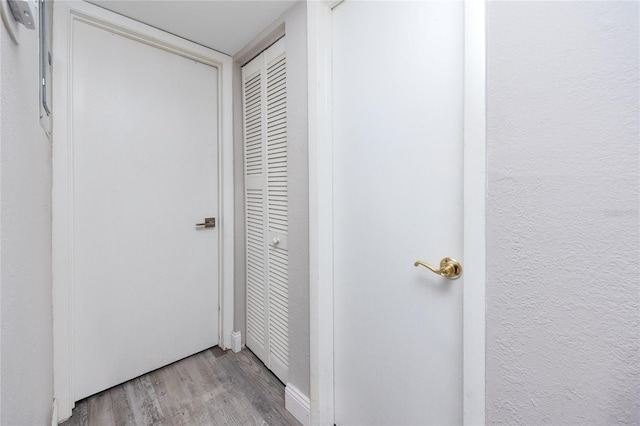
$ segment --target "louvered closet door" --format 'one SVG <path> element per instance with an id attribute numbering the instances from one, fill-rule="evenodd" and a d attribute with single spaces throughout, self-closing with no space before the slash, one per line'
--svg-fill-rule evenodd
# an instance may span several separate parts
<path id="1" fill-rule="evenodd" d="M 280 40 L 242 68 L 243 83 L 245 160 L 246 257 L 247 303 L 247 345 L 283 382 L 287 382 L 288 368 L 288 241 L 287 148 L 286 72 L 285 40 Z"/>

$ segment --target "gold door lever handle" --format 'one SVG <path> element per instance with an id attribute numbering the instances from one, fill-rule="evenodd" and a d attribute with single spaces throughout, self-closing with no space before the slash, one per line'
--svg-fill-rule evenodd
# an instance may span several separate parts
<path id="1" fill-rule="evenodd" d="M 439 269 L 436 268 L 423 261 L 416 261 L 414 264 L 415 267 L 423 266 L 435 273 L 447 278 L 452 279 L 457 279 L 461 275 L 462 271 L 462 267 L 460 263 L 454 259 L 446 257 L 441 260 Z"/>

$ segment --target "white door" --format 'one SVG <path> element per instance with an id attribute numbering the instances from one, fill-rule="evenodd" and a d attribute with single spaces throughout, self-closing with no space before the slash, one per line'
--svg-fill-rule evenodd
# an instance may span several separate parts
<path id="1" fill-rule="evenodd" d="M 333 52 L 334 230 L 335 420 L 337 425 L 462 424 L 462 366 L 462 302 L 464 277 L 452 281 L 414 264 L 417 259 L 438 266 L 444 256 L 462 261 L 463 115 L 463 2 L 355 2 L 345 1 L 332 10 Z"/>
<path id="2" fill-rule="evenodd" d="M 242 68 L 244 141 L 246 238 L 247 326 L 246 344 L 282 382 L 287 383 L 288 370 L 288 195 L 286 63 L 285 38 L 282 38 Z"/>
<path id="3" fill-rule="evenodd" d="M 218 72 L 216 68 L 132 39 L 90 23 L 77 20 L 72 23 L 72 79 L 70 100 L 72 104 L 72 208 L 74 290 L 73 294 L 74 372 L 74 399 L 80 399 L 210 347 L 218 344 L 218 227 L 195 227 L 206 217 L 218 217 Z"/>

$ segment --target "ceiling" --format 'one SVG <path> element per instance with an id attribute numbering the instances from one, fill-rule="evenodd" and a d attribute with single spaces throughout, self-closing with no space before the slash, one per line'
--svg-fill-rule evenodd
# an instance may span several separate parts
<path id="1" fill-rule="evenodd" d="M 88 0 L 92 3 L 120 14 L 229 55 L 234 55 L 277 18 L 297 0 L 105 0 Z"/>

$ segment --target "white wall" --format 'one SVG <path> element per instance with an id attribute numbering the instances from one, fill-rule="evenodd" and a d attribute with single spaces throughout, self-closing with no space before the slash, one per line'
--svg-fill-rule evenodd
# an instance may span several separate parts
<path id="1" fill-rule="evenodd" d="M 489 2 L 487 20 L 487 102 L 488 186 L 487 213 L 487 355 L 486 386 L 488 424 L 601 424 L 640 423 L 639 167 L 639 2 L 527 2 Z"/>
<path id="2" fill-rule="evenodd" d="M 309 296 L 309 221 L 308 170 L 307 87 L 307 20 L 306 4 L 300 1 L 286 13 L 287 53 L 287 84 L 288 93 L 287 102 L 288 120 L 289 228 L 288 246 L 289 252 L 289 383 L 308 396 L 310 384 Z"/>
<path id="3" fill-rule="evenodd" d="M 234 330 L 242 330 L 243 342 L 246 335 L 246 279 L 245 264 L 244 193 L 242 123 L 241 77 L 240 70 L 242 65 L 286 33 L 287 65 L 287 90 L 289 225 L 288 240 L 289 262 L 289 383 L 309 396 L 309 288 L 308 219 L 309 215 L 308 184 L 307 103 L 307 55 L 306 2 L 298 2 L 284 13 L 281 17 L 234 57 L 235 74 L 234 78 L 235 146 L 235 218 L 236 222 L 235 257 L 235 291 Z"/>
<path id="4" fill-rule="evenodd" d="M 3 25 L 0 31 L 0 192 L 1 302 L 0 306 L 1 404 L 0 424 L 43 425 L 50 421 L 53 385 L 51 255 L 51 146 L 38 122 L 38 54 L 37 31 L 21 31 L 21 44 L 17 47 L 11 39 Z"/>

